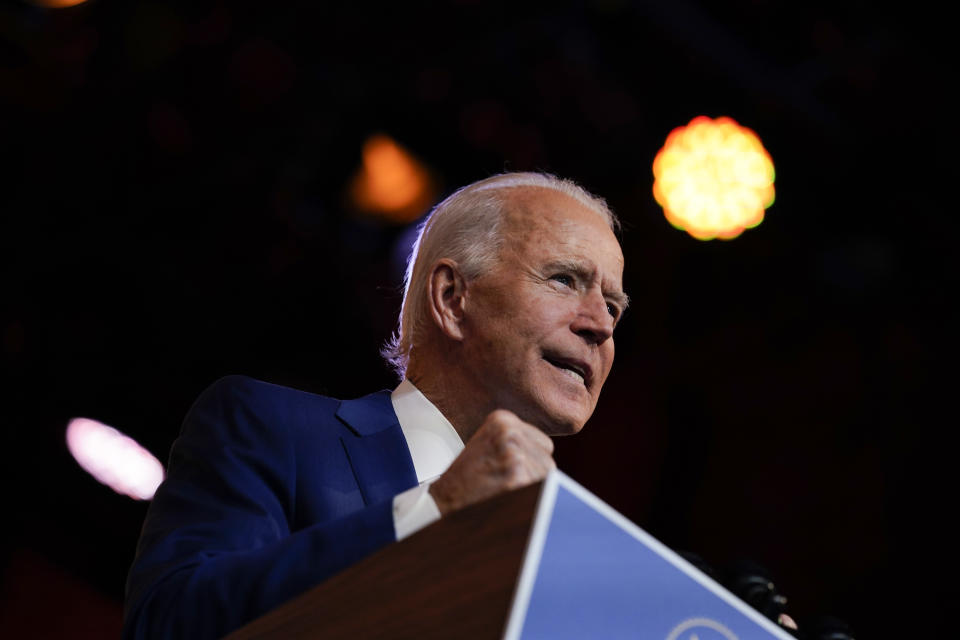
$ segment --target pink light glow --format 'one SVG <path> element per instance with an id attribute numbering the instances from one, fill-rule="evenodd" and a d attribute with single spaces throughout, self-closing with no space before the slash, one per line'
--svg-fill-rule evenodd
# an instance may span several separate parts
<path id="1" fill-rule="evenodd" d="M 118 493 L 140 500 L 150 500 L 164 477 L 163 467 L 155 457 L 131 438 L 108 426 L 88 418 L 73 418 L 66 428 L 67 447 L 80 466 L 96 479 Z"/>

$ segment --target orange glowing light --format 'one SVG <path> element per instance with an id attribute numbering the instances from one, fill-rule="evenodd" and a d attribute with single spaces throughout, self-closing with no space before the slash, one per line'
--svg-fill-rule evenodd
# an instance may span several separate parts
<path id="1" fill-rule="evenodd" d="M 663 208 L 667 220 L 674 226 L 701 240 L 735 238 L 746 229 L 755 227 L 763 221 L 765 209 L 773 204 L 775 171 L 771 158 L 754 132 L 725 117 L 712 120 L 704 115 L 692 120 L 687 126 L 674 129 L 655 158 L 653 165 L 655 180 L 653 191 L 655 199 Z"/>
<path id="2" fill-rule="evenodd" d="M 351 193 L 354 203 L 360 210 L 401 223 L 411 222 L 424 212 L 434 197 L 435 189 L 428 171 L 407 151 L 388 136 L 380 134 L 370 137 L 364 144 L 362 152 L 362 168 L 353 179 Z"/>
<path id="3" fill-rule="evenodd" d="M 66 8 L 84 3 L 87 0 L 33 0 L 33 3 L 41 7 L 48 8 Z"/>
<path id="4" fill-rule="evenodd" d="M 150 500 L 164 477 L 163 466 L 153 455 L 131 438 L 108 426 L 88 418 L 75 418 L 67 425 L 66 438 L 68 449 L 80 466 L 100 482 L 118 493 L 140 500 Z"/>

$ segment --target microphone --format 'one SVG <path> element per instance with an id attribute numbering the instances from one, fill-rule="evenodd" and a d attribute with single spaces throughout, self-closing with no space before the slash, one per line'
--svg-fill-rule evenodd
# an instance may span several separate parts
<path id="1" fill-rule="evenodd" d="M 851 628 L 841 620 L 830 616 L 820 616 L 802 619 L 799 625 L 786 612 L 787 598 L 779 592 L 768 571 L 763 567 L 749 560 L 741 560 L 731 564 L 724 572 L 718 572 L 699 555 L 691 552 L 679 551 L 677 553 L 699 570 L 718 582 L 746 603 L 790 634 L 801 640 L 855 640 Z"/>

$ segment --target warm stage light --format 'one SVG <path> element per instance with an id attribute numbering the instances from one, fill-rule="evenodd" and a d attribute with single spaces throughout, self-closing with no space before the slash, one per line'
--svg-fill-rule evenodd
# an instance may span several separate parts
<path id="1" fill-rule="evenodd" d="M 164 477 L 163 467 L 155 457 L 131 438 L 108 426 L 88 418 L 75 418 L 67 425 L 66 438 L 68 448 L 80 466 L 102 483 L 119 493 L 136 499 L 147 500 L 151 498 Z"/>
<path id="2" fill-rule="evenodd" d="M 754 227 L 762 222 L 765 209 L 772 205 L 774 198 L 774 168 L 771 158 L 754 132 L 725 117 L 714 120 L 700 115 L 686 126 L 674 129 L 655 158 L 653 166 L 655 181 L 653 190 L 656 201 L 663 207 L 666 218 L 674 226 L 701 240 L 735 238 L 748 228 Z"/>
<path id="3" fill-rule="evenodd" d="M 33 4 L 46 8 L 66 8 L 84 3 L 87 0 L 32 0 Z"/>
<path id="4" fill-rule="evenodd" d="M 351 188 L 352 200 L 359 210 L 400 223 L 411 222 L 421 215 L 431 203 L 435 191 L 428 171 L 408 152 L 388 136 L 380 134 L 370 137 L 364 145 L 362 153 L 363 166 L 354 178 Z"/>

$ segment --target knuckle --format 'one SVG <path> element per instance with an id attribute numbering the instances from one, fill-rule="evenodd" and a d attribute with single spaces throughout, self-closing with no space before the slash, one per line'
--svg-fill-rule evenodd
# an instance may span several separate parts
<path id="1" fill-rule="evenodd" d="M 522 451 L 515 447 L 506 447 L 503 451 L 501 458 L 504 469 L 513 470 L 523 467 L 526 461 L 526 457 Z"/>
<path id="2" fill-rule="evenodd" d="M 504 452 L 523 448 L 523 443 L 520 435 L 513 427 L 504 427 L 496 432 L 494 436 L 493 441 L 498 451 Z"/>
<path id="3" fill-rule="evenodd" d="M 519 419 L 511 412 L 504 409 L 496 409 L 487 416 L 485 423 L 496 429 L 512 428 Z"/>
<path id="4" fill-rule="evenodd" d="M 512 424 L 505 422 L 496 423 L 494 434 L 500 439 L 510 439 L 515 433 L 515 429 Z"/>
<path id="5" fill-rule="evenodd" d="M 505 459 L 513 453 L 516 448 L 516 445 L 512 438 L 507 435 L 499 435 L 493 439 L 492 443 L 495 454 Z"/>
<path id="6" fill-rule="evenodd" d="M 515 489 L 529 484 L 528 474 L 524 468 L 519 466 L 517 467 L 512 467 L 504 476 L 503 486 L 507 489 Z"/>
<path id="7" fill-rule="evenodd" d="M 541 441 L 546 451 L 551 455 L 554 451 L 555 447 L 553 439 L 538 431 L 543 437 Z"/>

